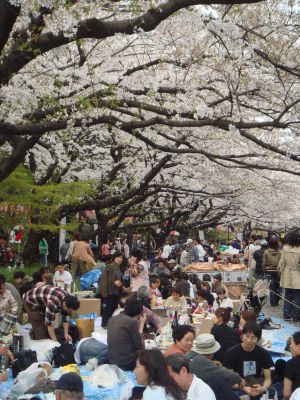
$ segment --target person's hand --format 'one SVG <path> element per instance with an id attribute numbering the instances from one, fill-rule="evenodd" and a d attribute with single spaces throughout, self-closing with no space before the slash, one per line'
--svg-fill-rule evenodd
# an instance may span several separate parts
<path id="1" fill-rule="evenodd" d="M 257 396 L 266 392 L 266 390 L 263 386 L 259 384 L 254 384 L 252 388 L 253 392 L 252 396 Z"/>
<path id="2" fill-rule="evenodd" d="M 72 343 L 72 338 L 69 334 L 65 334 L 64 337 L 66 341 L 66 342 L 71 343 Z"/>
<path id="3" fill-rule="evenodd" d="M 120 280 L 116 280 L 114 283 L 115 285 L 119 287 L 122 286 L 122 282 Z"/>
<path id="4" fill-rule="evenodd" d="M 141 314 L 138 319 L 139 319 L 140 325 L 141 325 L 143 326 L 146 322 L 146 318 L 147 318 L 146 314 Z"/>
<path id="5" fill-rule="evenodd" d="M 251 396 L 252 394 L 252 387 L 246 386 L 244 386 L 243 390 L 247 395 Z"/>

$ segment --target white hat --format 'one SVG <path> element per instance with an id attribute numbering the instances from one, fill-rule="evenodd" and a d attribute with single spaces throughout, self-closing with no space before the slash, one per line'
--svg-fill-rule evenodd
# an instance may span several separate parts
<path id="1" fill-rule="evenodd" d="M 191 238 L 187 239 L 186 244 L 188 244 L 193 243 L 193 239 L 189 239 Z"/>
<path id="2" fill-rule="evenodd" d="M 199 334 L 196 338 L 194 342 L 194 344 L 192 350 L 198 353 L 208 355 L 216 353 L 220 348 L 221 347 L 219 343 L 220 342 L 217 342 L 212 334 Z"/>
<path id="3" fill-rule="evenodd" d="M 172 259 L 171 258 L 168 262 L 168 264 L 174 263 L 175 264 L 176 264 L 176 260 Z"/>

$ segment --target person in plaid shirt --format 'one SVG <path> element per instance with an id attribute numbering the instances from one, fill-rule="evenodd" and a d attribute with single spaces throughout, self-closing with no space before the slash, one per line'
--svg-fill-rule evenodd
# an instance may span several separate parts
<path id="1" fill-rule="evenodd" d="M 72 339 L 68 332 L 69 328 L 68 316 L 74 311 L 78 310 L 80 305 L 79 300 L 74 296 L 70 295 L 62 289 L 48 285 L 40 287 L 34 288 L 30 290 L 23 295 L 24 307 L 28 315 L 28 319 L 32 326 L 32 335 L 35 340 L 50 338 L 55 341 L 57 340 L 53 325 L 56 315 L 57 314 L 61 314 L 63 323 L 64 335 L 66 341 L 68 342 L 72 340 Z"/>

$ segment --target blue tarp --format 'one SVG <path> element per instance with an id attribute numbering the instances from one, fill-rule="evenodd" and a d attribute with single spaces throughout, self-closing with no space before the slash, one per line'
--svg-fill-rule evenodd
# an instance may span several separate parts
<path id="1" fill-rule="evenodd" d="M 80 279 L 80 290 L 88 290 L 93 284 L 98 282 L 101 275 L 101 270 L 98 268 L 96 268 L 84 274 Z"/>

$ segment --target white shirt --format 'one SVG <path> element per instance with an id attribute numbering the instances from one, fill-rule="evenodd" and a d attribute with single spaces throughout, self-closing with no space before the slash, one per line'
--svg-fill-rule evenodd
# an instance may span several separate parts
<path id="1" fill-rule="evenodd" d="M 171 253 L 172 249 L 172 247 L 171 246 L 167 244 L 168 245 L 164 245 L 163 250 L 161 257 L 165 259 L 167 259 Z"/>
<path id="2" fill-rule="evenodd" d="M 72 282 L 73 280 L 72 276 L 68 271 L 64 271 L 61 275 L 59 272 L 60 271 L 56 271 L 54 275 L 53 280 L 54 286 L 64 289 L 66 284 L 67 286 L 67 290 L 69 290 Z"/>
<path id="3" fill-rule="evenodd" d="M 143 393 L 143 400 L 172 400 L 174 399 L 173 396 L 167 394 L 164 387 L 158 386 L 147 386 L 144 392 Z"/>
<path id="4" fill-rule="evenodd" d="M 300 388 L 297 388 L 292 394 L 290 398 L 290 400 L 300 400 Z"/>
<path id="5" fill-rule="evenodd" d="M 213 309 L 215 310 L 220 307 L 225 308 L 229 308 L 233 309 L 233 303 L 231 299 L 230 298 L 227 298 L 223 299 L 220 303 L 220 304 L 219 306 L 216 300 L 213 304 Z"/>
<path id="6" fill-rule="evenodd" d="M 187 394 L 187 400 L 197 400 L 201 399 L 206 400 L 216 400 L 215 395 L 211 388 L 203 381 L 194 375 L 191 386 L 190 387 Z"/>
<path id="7" fill-rule="evenodd" d="M 205 252 L 205 251 L 202 245 L 200 244 L 199 244 L 196 246 L 198 250 L 199 260 L 199 261 L 203 261 L 204 260 Z"/>

